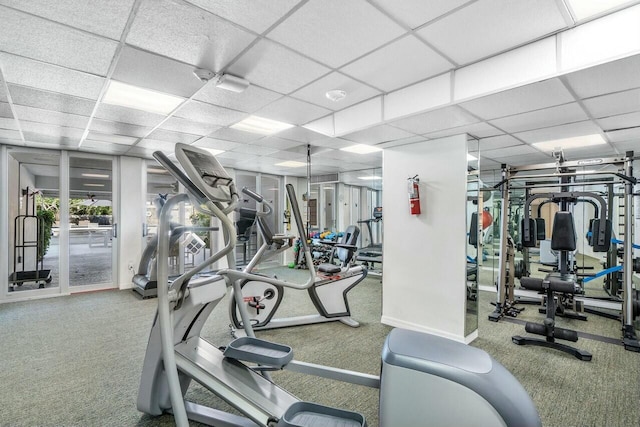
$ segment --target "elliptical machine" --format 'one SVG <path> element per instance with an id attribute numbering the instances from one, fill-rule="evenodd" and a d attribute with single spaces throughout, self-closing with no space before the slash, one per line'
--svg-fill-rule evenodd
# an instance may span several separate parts
<path id="1" fill-rule="evenodd" d="M 213 309 L 224 297 L 228 286 L 233 287 L 236 300 L 241 299 L 240 283 L 244 280 L 260 280 L 277 285 L 299 289 L 310 288 L 316 280 L 308 245 L 302 242 L 311 275 L 305 284 L 291 283 L 232 269 L 220 270 L 217 276 L 194 279 L 195 274 L 226 255 L 229 265 L 234 266 L 235 232 L 228 214 L 233 211 L 238 199 L 234 183 L 214 157 L 204 150 L 183 144 L 176 144 L 176 155 L 186 175 L 158 151 L 153 156 L 183 183 L 190 194 L 180 194 L 167 201 L 161 213 L 159 236 L 168 236 L 170 207 L 191 199 L 200 211 L 209 213 L 220 220 L 226 244 L 224 248 L 168 285 L 167 272 L 168 238 L 158 240 L 158 312 L 152 328 L 145 356 L 137 405 L 139 410 L 151 415 L 172 412 L 178 427 L 188 426 L 188 419 L 215 426 L 276 427 L 322 426 L 327 427 L 362 427 L 368 425 L 361 414 L 308 402 L 303 402 L 270 380 L 269 370 L 286 369 L 380 389 L 380 427 L 423 425 L 426 418 L 433 425 L 473 426 L 478 425 L 541 426 L 538 414 L 528 394 L 511 374 L 484 351 L 440 337 L 413 331 L 394 329 L 388 336 L 383 349 L 380 377 L 318 365 L 294 361 L 292 348 L 255 338 L 245 305 L 238 304 L 246 336 L 233 341 L 221 349 L 200 337 L 201 328 Z M 243 415 L 239 416 L 185 401 L 184 396 L 193 379 L 237 409 Z M 292 205 L 293 212 L 300 229 L 302 223 L 299 207 Z M 287 186 L 288 195 L 295 196 L 293 187 Z"/>
<path id="2" fill-rule="evenodd" d="M 319 265 L 317 275 L 312 285 L 306 290 L 318 313 L 302 316 L 279 318 L 274 317 L 284 296 L 285 288 L 262 280 L 243 280 L 240 285 L 242 292 L 242 300 L 249 315 L 253 330 L 263 330 L 335 321 L 339 321 L 351 327 L 358 327 L 359 323 L 351 317 L 347 294 L 351 290 L 367 276 L 367 268 L 354 265 L 354 255 L 357 248 L 355 244 L 359 233 L 357 227 L 349 226 L 340 242 L 325 242 L 333 246 L 333 252 L 340 261 L 340 265 L 325 263 Z M 249 274 L 261 263 L 292 247 L 296 236 L 273 233 L 265 218 L 272 213 L 269 204 L 263 203 L 267 210 L 255 212 L 256 224 L 262 238 L 262 245 L 243 271 Z M 229 303 L 229 313 L 234 336 L 243 326 L 237 300 L 234 296 Z M 262 204 L 263 199 L 260 195 L 244 188 L 242 192 Z M 291 205 L 297 205 L 294 193 L 288 193 Z M 303 233 L 300 238 L 305 238 Z"/>

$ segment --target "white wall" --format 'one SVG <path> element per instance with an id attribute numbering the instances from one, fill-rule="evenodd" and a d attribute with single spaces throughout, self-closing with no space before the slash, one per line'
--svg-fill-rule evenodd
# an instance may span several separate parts
<path id="1" fill-rule="evenodd" d="M 427 332 L 464 342 L 465 311 L 466 285 L 466 244 L 467 144 L 465 135 L 451 137 L 385 149 L 383 163 L 384 251 L 382 323 Z M 407 177 L 418 174 L 420 179 L 421 215 L 417 216 L 410 215 L 407 187 Z M 475 336 L 476 332 L 472 332 L 468 337 Z"/>
<path id="2" fill-rule="evenodd" d="M 142 238 L 142 228 L 145 221 L 146 179 L 146 170 L 142 159 L 122 156 L 120 160 L 119 171 L 119 208 L 117 237 L 118 253 L 117 282 L 120 289 L 127 289 L 132 287 L 133 272 L 128 269 L 130 264 L 137 268 L 143 248 Z"/>

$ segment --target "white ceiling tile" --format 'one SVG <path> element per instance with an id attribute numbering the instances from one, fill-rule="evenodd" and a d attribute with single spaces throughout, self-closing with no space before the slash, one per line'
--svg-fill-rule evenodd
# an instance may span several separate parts
<path id="1" fill-rule="evenodd" d="M 198 135 L 208 135 L 221 127 L 217 125 L 209 124 L 193 121 L 176 117 L 171 117 L 161 125 L 161 129 L 187 133 Z"/>
<path id="2" fill-rule="evenodd" d="M 58 126 L 50 124 L 21 120 L 20 123 L 21 128 L 26 134 L 26 132 L 48 136 L 57 137 L 66 137 L 76 139 L 79 141 L 83 134 L 83 129 L 67 127 Z"/>
<path id="3" fill-rule="evenodd" d="M 0 129 L 12 129 L 17 130 L 18 126 L 17 121 L 13 118 L 0 118 Z"/>
<path id="4" fill-rule="evenodd" d="M 291 94 L 292 97 L 301 99 L 332 110 L 336 111 L 347 107 L 380 94 L 380 91 L 359 82 L 343 74 L 337 72 L 333 72 Z M 337 89 L 345 91 L 347 95 L 342 100 L 335 102 L 330 100 L 325 96 L 328 91 Z"/>
<path id="5" fill-rule="evenodd" d="M 381 6 L 386 11 L 412 29 L 414 29 L 466 3 L 471 2 L 468 0 L 405 0 L 401 1 L 393 0 L 374 0 L 374 2 Z"/>
<path id="6" fill-rule="evenodd" d="M 580 98 L 588 98 L 608 93 L 617 92 L 640 87 L 640 54 L 627 58 L 568 74 L 566 78 L 572 88 Z"/>
<path id="7" fill-rule="evenodd" d="M 389 123 L 394 126 L 418 134 L 426 134 L 442 130 L 479 122 L 479 120 L 475 118 L 465 111 L 456 106 L 451 106 L 440 109 L 420 114 L 407 118 L 397 120 Z"/>
<path id="8" fill-rule="evenodd" d="M 249 152 L 245 152 L 237 151 L 236 150 L 242 147 L 238 147 L 232 151 L 226 151 L 216 156 L 222 159 L 234 160 L 241 161 L 248 161 L 257 158 L 257 155 Z M 266 149 L 265 152 L 274 152 L 278 150 L 272 150 Z"/>
<path id="9" fill-rule="evenodd" d="M 13 114 L 10 106 L 8 103 L 0 102 L 0 117 L 5 118 L 13 118 Z"/>
<path id="10" fill-rule="evenodd" d="M 495 137 L 481 138 L 479 144 L 481 153 L 482 155 L 486 151 L 494 150 L 507 147 L 520 145 L 523 143 L 510 135 L 500 135 Z"/>
<path id="11" fill-rule="evenodd" d="M 606 133 L 607 138 L 612 142 L 616 144 L 616 148 L 620 142 L 633 141 L 635 145 L 627 149 L 635 150 L 637 155 L 640 150 L 640 125 L 639 127 L 607 132 Z"/>
<path id="12" fill-rule="evenodd" d="M 77 28 L 118 40 L 121 36 L 123 30 L 134 2 L 134 0 L 84 0 L 80 2 L 73 0 L 57 0 L 53 3 L 49 0 L 0 0 L 0 3 L 33 14 Z"/>
<path id="13" fill-rule="evenodd" d="M 107 154 L 117 155 L 121 155 L 128 151 L 130 147 L 129 145 L 123 145 L 97 140 L 92 140 L 86 139 L 83 143 L 81 147 L 82 151 L 86 151 Z"/>
<path id="14" fill-rule="evenodd" d="M 21 136 L 19 131 L 10 129 L 0 129 L 0 141 L 2 141 L 21 140 Z"/>
<path id="15" fill-rule="evenodd" d="M 596 118 L 599 118 L 628 113 L 631 112 L 640 111 L 640 88 L 637 89 L 601 96 L 584 100 L 583 102 L 588 111 Z"/>
<path id="16" fill-rule="evenodd" d="M 252 144 L 268 147 L 280 150 L 286 150 L 295 147 L 300 146 L 300 142 L 284 139 L 278 137 L 270 136 L 271 137 L 266 137 L 253 142 Z"/>
<path id="17" fill-rule="evenodd" d="M 340 135 L 348 133 L 375 125 L 382 122 L 382 96 L 379 96 L 334 113 L 333 116 L 327 116 L 327 120 L 333 118 L 333 122 L 335 127 L 335 134 Z M 318 121 L 311 123 L 311 125 L 315 125 Z"/>
<path id="18" fill-rule="evenodd" d="M 2 118 L 13 119 L 13 113 L 9 104 L 4 102 L 0 102 L 0 118 Z"/>
<path id="19" fill-rule="evenodd" d="M 386 125 L 379 125 L 374 127 L 341 136 L 342 138 L 360 143 L 373 145 L 376 144 L 415 136 L 414 134 L 392 126 Z"/>
<path id="20" fill-rule="evenodd" d="M 496 159 L 501 159 L 503 158 L 521 155 L 536 154 L 540 153 L 540 151 L 533 148 L 528 145 L 520 143 L 519 145 L 510 146 L 492 150 L 482 150 L 482 155 L 489 158 Z"/>
<path id="21" fill-rule="evenodd" d="M 568 90 L 567 90 L 559 79 L 551 79 L 545 81 L 520 87 L 480 98 L 459 104 L 464 108 L 476 115 L 486 120 L 507 116 L 540 109 L 576 101 Z"/>
<path id="22" fill-rule="evenodd" d="M 40 18 L 0 6 L 0 11 L 3 17 L 0 29 L 0 44 L 6 52 L 90 73 L 105 76 L 117 46 L 117 42 L 96 36 Z"/>
<path id="23" fill-rule="evenodd" d="M 309 143 L 317 140 L 326 138 L 326 136 L 305 128 L 296 126 L 292 128 L 287 129 L 278 133 L 278 137 L 298 142 Z"/>
<path id="24" fill-rule="evenodd" d="M 408 138 L 399 139 L 382 143 L 375 145 L 379 148 L 387 148 L 405 145 L 426 141 L 428 139 L 423 136 L 416 135 Z"/>
<path id="25" fill-rule="evenodd" d="M 132 156 L 146 158 L 152 158 L 154 151 L 160 151 L 167 155 L 173 154 L 173 149 L 169 149 L 165 150 L 161 149 L 156 149 L 134 146 L 129 149 L 126 153 L 127 156 Z"/>
<path id="26" fill-rule="evenodd" d="M 195 67 L 154 54 L 130 47 L 125 45 L 122 51 L 112 77 L 115 80 L 136 86 L 188 98 L 201 88 L 203 84 L 193 73 Z"/>
<path id="27" fill-rule="evenodd" d="M 536 153 L 532 153 L 525 155 L 520 155 L 509 157 L 500 158 L 499 163 L 503 163 L 512 166 L 519 166 L 535 164 L 542 163 L 548 163 L 552 161 L 552 156 L 542 153 L 538 152 Z"/>
<path id="28" fill-rule="evenodd" d="M 240 143 L 223 140 L 216 139 L 207 137 L 200 139 L 193 144 L 195 146 L 214 149 L 225 151 L 231 150 L 243 144 Z"/>
<path id="29" fill-rule="evenodd" d="M 153 151 L 158 150 L 165 152 L 174 152 L 175 150 L 176 141 L 171 141 L 159 140 L 151 138 L 145 138 L 137 143 L 136 147 L 142 148 Z"/>
<path id="30" fill-rule="evenodd" d="M 285 94 L 289 93 L 329 72 L 330 69 L 266 39 L 263 39 L 254 45 L 233 64 L 229 67 L 228 72 L 234 75 L 240 76 L 262 87 Z"/>
<path id="31" fill-rule="evenodd" d="M 187 144 L 193 143 L 195 141 L 200 138 L 200 136 L 186 133 L 175 132 L 171 131 L 156 129 L 144 139 L 165 141 L 175 143 L 179 142 Z"/>
<path id="32" fill-rule="evenodd" d="M 8 102 L 6 87 L 6 83 L 3 77 L 1 71 L 0 74 L 0 102 L 4 102 L 4 103 Z"/>
<path id="33" fill-rule="evenodd" d="M 314 147 L 321 147 L 334 149 L 338 149 L 343 148 L 354 145 L 353 141 L 350 141 L 339 138 L 324 137 L 324 138 L 313 141 L 312 143 Z"/>
<path id="34" fill-rule="evenodd" d="M 484 122 L 467 125 L 426 134 L 424 136 L 430 139 L 442 138 L 455 135 L 466 134 L 470 135 L 476 138 L 485 138 L 502 134 L 503 132 Z"/>
<path id="35" fill-rule="evenodd" d="M 266 146 L 262 146 L 257 142 L 250 145 L 244 145 L 244 144 L 234 148 L 232 151 L 235 153 L 249 154 L 254 156 L 258 155 L 259 156 L 267 156 L 276 152 L 279 151 L 278 149 Z"/>
<path id="36" fill-rule="evenodd" d="M 226 126 L 242 120 L 248 116 L 248 114 L 197 101 L 190 100 L 186 102 L 175 114 L 175 116 L 184 118 L 199 122 L 223 126 Z"/>
<path id="37" fill-rule="evenodd" d="M 188 63 L 201 68 L 206 68 L 216 72 L 222 71 L 229 63 L 235 57 L 253 41 L 255 37 L 249 33 L 203 10 L 185 3 L 167 0 L 143 0 L 126 40 L 128 44 Z"/>
<path id="38" fill-rule="evenodd" d="M 640 127 L 640 111 L 638 112 L 631 113 L 620 115 L 612 116 L 596 120 L 598 124 L 604 131 L 619 129 L 635 127 Z"/>
<path id="39" fill-rule="evenodd" d="M 422 37 L 450 58 L 462 65 L 493 55 L 552 33 L 567 26 L 555 0 L 531 0 L 523 2 L 506 2 L 502 0 L 479 0 L 417 31 L 418 35 Z"/>
<path id="40" fill-rule="evenodd" d="M 20 105 L 49 110 L 85 116 L 90 116 L 96 101 L 65 95 L 59 93 L 43 91 L 27 87 L 14 85 L 9 85 L 9 89 L 12 99 L 14 105 Z"/>
<path id="41" fill-rule="evenodd" d="M 234 129 L 228 128 L 222 128 L 210 134 L 209 137 L 211 138 L 230 141 L 244 143 L 248 143 L 260 139 L 264 137 L 264 135 Z"/>
<path id="42" fill-rule="evenodd" d="M 97 99 L 104 84 L 104 79 L 97 76 L 52 65 L 12 55 L 6 54 L 0 52 L 0 62 L 3 66 L 4 76 L 7 82 L 49 91 L 91 99 Z"/>
<path id="43" fill-rule="evenodd" d="M 189 0 L 190 2 L 219 16 L 228 20 L 236 23 L 257 33 L 262 33 L 289 12 L 301 0 L 280 0 L 275 2 L 271 0 Z"/>
<path id="44" fill-rule="evenodd" d="M 528 143 L 533 143 L 552 140 L 581 136 L 600 133 L 600 128 L 590 121 L 574 123 L 529 131 L 514 134 L 514 136 Z"/>
<path id="45" fill-rule="evenodd" d="M 66 127 L 70 127 L 84 129 L 88 123 L 89 117 L 57 112 L 57 111 L 46 110 L 35 108 L 16 105 L 14 108 L 17 118 L 22 121 L 24 120 L 34 122 L 46 123 Z"/>
<path id="46" fill-rule="evenodd" d="M 301 125 L 330 114 L 330 110 L 289 97 L 283 97 L 257 111 L 254 115 L 280 121 L 291 124 Z"/>
<path id="47" fill-rule="evenodd" d="M 136 142 L 139 138 L 135 137 L 121 135 L 107 134 L 96 132 L 89 132 L 82 146 L 92 140 L 95 143 L 119 145 L 130 145 Z"/>
<path id="48" fill-rule="evenodd" d="M 489 123 L 509 133 L 512 133 L 575 122 L 587 120 L 590 119 L 578 103 L 572 103 L 525 113 L 493 120 Z"/>
<path id="49" fill-rule="evenodd" d="M 40 148 L 57 149 L 73 149 L 77 148 L 79 140 L 61 136 L 43 135 L 44 134 L 26 132 L 24 133 L 26 144 L 27 146 Z"/>
<path id="50" fill-rule="evenodd" d="M 420 81 L 453 68 L 452 64 L 412 35 L 408 35 L 342 68 L 341 71 L 386 92 Z"/>
<path id="51" fill-rule="evenodd" d="M 197 94 L 194 99 L 220 106 L 249 113 L 253 113 L 261 108 L 282 97 L 282 94 L 268 90 L 252 84 L 244 91 L 240 93 L 233 92 L 216 87 L 213 83 L 210 83 Z"/>
<path id="52" fill-rule="evenodd" d="M 336 68 L 364 54 L 401 35 L 405 30 L 374 7 L 363 0 L 310 0 L 269 33 L 268 37 L 306 55 L 330 66 Z"/>
<path id="53" fill-rule="evenodd" d="M 306 157 L 303 156 L 298 153 L 296 153 L 288 151 L 279 151 L 277 152 L 269 155 L 271 157 L 280 161 L 274 163 L 278 163 L 284 160 L 293 160 L 302 162 L 306 162 Z"/>
<path id="54" fill-rule="evenodd" d="M 90 126 L 90 130 L 95 131 L 100 133 L 120 135 L 126 136 L 143 137 L 153 128 L 149 127 L 145 127 L 129 124 L 98 119 L 94 118 L 91 122 Z"/>
<path id="55" fill-rule="evenodd" d="M 638 150 L 638 144 L 640 144 L 640 132 L 637 132 L 634 139 L 614 143 L 615 148 L 621 153 L 625 153 L 628 151 L 634 151 L 636 154 Z"/>
<path id="56" fill-rule="evenodd" d="M 119 106 L 101 103 L 96 112 L 94 117 L 110 121 L 125 123 L 148 127 L 153 127 L 159 124 L 166 116 L 135 109 Z"/>

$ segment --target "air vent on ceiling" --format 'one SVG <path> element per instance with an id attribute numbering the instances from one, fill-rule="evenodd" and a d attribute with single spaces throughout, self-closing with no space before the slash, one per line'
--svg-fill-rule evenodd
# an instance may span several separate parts
<path id="1" fill-rule="evenodd" d="M 328 174 L 311 176 L 311 183 L 314 184 L 332 183 L 336 183 L 339 182 L 337 173 L 331 173 L 333 174 Z"/>

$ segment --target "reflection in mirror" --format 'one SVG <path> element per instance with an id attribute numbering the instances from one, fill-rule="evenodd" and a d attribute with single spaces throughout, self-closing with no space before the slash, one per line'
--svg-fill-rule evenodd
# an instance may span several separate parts
<path id="1" fill-rule="evenodd" d="M 485 221 L 483 194 L 480 190 L 481 186 L 479 161 L 479 145 L 477 140 L 468 141 L 467 165 L 468 163 L 466 216 L 467 220 L 466 269 L 466 296 L 465 337 L 478 329 L 478 280 L 483 263 L 484 245 L 483 233 L 491 225 L 491 221 Z"/>
<path id="2" fill-rule="evenodd" d="M 359 248 L 357 258 L 358 263 L 365 265 L 368 269 L 370 275 L 381 275 L 383 256 L 382 252 L 383 230 L 382 183 L 382 168 L 374 168 L 343 173 L 339 175 L 345 190 L 339 197 L 340 205 L 350 206 L 348 218 L 349 225 L 357 225 L 361 231 L 358 243 Z"/>

